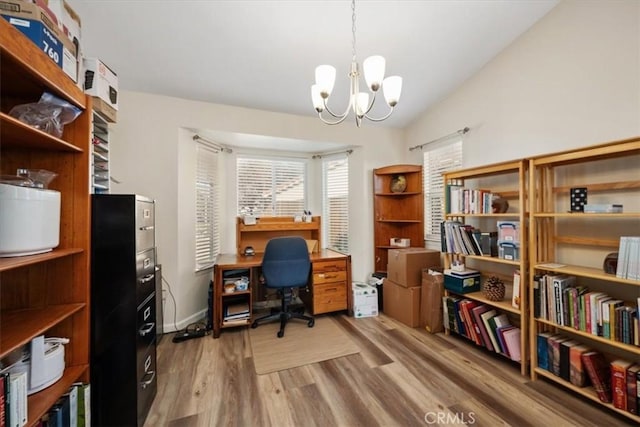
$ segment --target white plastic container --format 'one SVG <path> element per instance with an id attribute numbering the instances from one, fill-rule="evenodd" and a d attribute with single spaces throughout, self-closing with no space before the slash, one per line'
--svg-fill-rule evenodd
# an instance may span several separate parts
<path id="1" fill-rule="evenodd" d="M 48 252 L 59 245 L 60 219 L 60 192 L 52 190 L 23 187 L 0 183 L 0 257 L 8 257 L 29 255 Z"/>

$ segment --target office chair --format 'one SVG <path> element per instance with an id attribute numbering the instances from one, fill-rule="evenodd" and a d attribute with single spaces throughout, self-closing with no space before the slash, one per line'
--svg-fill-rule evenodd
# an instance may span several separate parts
<path id="1" fill-rule="evenodd" d="M 311 269 L 311 264 L 306 243 L 303 238 L 296 236 L 292 237 L 282 237 L 270 239 L 267 243 L 262 262 L 262 273 L 265 280 L 265 287 L 277 289 L 282 296 L 281 309 L 278 311 L 254 320 L 251 327 L 255 328 L 261 323 L 265 323 L 280 319 L 280 329 L 277 334 L 278 338 L 283 337 L 286 324 L 289 319 L 296 318 L 306 320 L 309 328 L 314 326 L 314 317 L 304 315 L 304 311 L 292 311 L 289 306 L 293 298 L 293 289 L 307 286 Z"/>

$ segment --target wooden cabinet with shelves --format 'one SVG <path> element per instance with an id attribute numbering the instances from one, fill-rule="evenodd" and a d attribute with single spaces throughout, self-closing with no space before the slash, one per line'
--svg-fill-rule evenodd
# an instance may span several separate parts
<path id="1" fill-rule="evenodd" d="M 520 328 L 520 366 L 522 375 L 526 375 L 528 371 L 529 356 L 528 345 L 528 302 L 524 284 L 527 272 L 527 168 L 528 164 L 525 159 L 447 172 L 444 176 L 446 206 L 445 225 L 454 232 L 464 233 L 459 225 L 489 233 L 497 233 L 500 222 L 519 225 L 518 257 L 502 257 L 489 253 L 481 255 L 479 250 L 464 249 L 464 243 L 460 239 L 461 245 L 447 245 L 446 240 L 453 241 L 455 237 L 447 232 L 443 233 L 444 265 L 447 270 L 455 263 L 464 264 L 466 269 L 476 270 L 480 272 L 481 289 L 475 292 L 461 293 L 446 291 L 445 295 L 473 301 L 479 305 L 485 305 L 496 311 L 496 315 L 506 313 L 510 324 Z M 482 285 L 490 276 L 497 276 L 505 285 L 505 297 L 500 301 L 493 301 L 486 297 L 482 291 Z M 493 212 L 492 203 L 499 196 L 502 200 L 502 207 L 508 207 L 505 212 Z M 512 302 L 514 292 L 520 297 L 514 307 Z M 513 286 L 518 271 L 520 283 Z M 454 213 L 450 212 L 452 206 L 460 206 Z M 478 203 L 473 207 L 473 201 L 478 196 Z M 469 238 L 473 238 L 472 234 L 467 234 Z M 492 345 L 484 344 L 489 349 Z M 460 198 L 452 201 L 452 193 L 454 198 Z M 494 349 L 498 354 L 500 349 Z"/>
<path id="2" fill-rule="evenodd" d="M 603 354 L 609 363 L 612 359 L 624 359 L 638 363 L 640 359 L 640 346 L 622 336 L 612 323 L 611 329 L 595 327 L 589 314 L 585 309 L 586 300 L 595 301 L 596 292 L 600 292 L 613 299 L 622 301 L 633 310 L 640 308 L 640 281 L 620 277 L 604 271 L 603 262 L 607 254 L 617 252 L 621 236 L 640 236 L 640 137 L 536 157 L 530 160 L 530 257 L 531 265 L 529 274 L 531 307 L 530 316 L 531 374 L 533 379 L 544 377 L 640 423 L 640 417 L 610 403 L 601 402 L 592 386 L 580 387 L 540 366 L 536 350 L 538 334 L 545 332 L 559 333 Z M 567 295 L 583 287 L 577 297 L 577 317 L 555 315 L 568 300 L 550 301 L 543 296 L 553 285 L 554 278 L 568 276 L 575 280 L 562 295 Z M 623 204 L 623 213 L 594 213 L 571 211 L 570 194 L 572 188 L 586 188 L 588 204 Z"/>
<path id="3" fill-rule="evenodd" d="M 411 247 L 424 247 L 424 204 L 422 188 L 423 184 L 422 165 L 391 165 L 373 170 L 374 206 L 374 269 L 376 273 L 386 273 L 388 260 L 388 249 L 399 248 L 391 244 L 391 239 L 409 239 Z"/>
<path id="4" fill-rule="evenodd" d="M 300 221 L 296 222 L 293 217 L 261 217 L 256 220 L 256 224 L 245 225 L 241 216 L 236 218 L 236 238 L 237 254 L 240 255 L 244 254 L 244 250 L 249 246 L 253 248 L 256 254 L 262 254 L 269 239 L 276 237 L 294 236 L 298 236 L 302 237 L 308 241 L 315 241 L 315 253 L 322 247 L 321 240 L 321 222 L 319 216 L 312 216 L 310 222 Z"/>
<path id="5" fill-rule="evenodd" d="M 62 378 L 51 386 L 28 397 L 28 425 L 34 425 L 75 381 L 89 382 L 89 258 L 90 238 L 89 155 L 91 99 L 84 95 L 71 79 L 33 43 L 6 21 L 0 19 L 0 83 L 2 90 L 0 97 L 0 174 L 15 175 L 18 168 L 50 170 L 58 174 L 48 187 L 61 193 L 60 245 L 48 253 L 10 258 L 0 258 L 0 357 L 4 357 L 26 345 L 37 335 L 65 337 L 71 340 L 65 347 L 65 369 Z M 72 122 L 65 125 L 62 137 L 58 138 L 27 125 L 10 116 L 9 111 L 16 105 L 37 102 L 45 90 L 81 108 L 83 112 Z"/>

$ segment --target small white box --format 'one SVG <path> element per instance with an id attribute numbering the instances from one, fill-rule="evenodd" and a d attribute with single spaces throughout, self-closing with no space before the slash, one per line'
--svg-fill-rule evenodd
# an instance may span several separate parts
<path id="1" fill-rule="evenodd" d="M 410 239 L 408 238 L 390 238 L 390 246 L 401 247 L 410 247 Z"/>
<path id="2" fill-rule="evenodd" d="M 83 58 L 84 76 L 84 90 L 86 94 L 99 97 L 106 102 L 117 111 L 118 107 L 118 82 L 117 75 L 99 59 L 95 58 Z"/>
<path id="3" fill-rule="evenodd" d="M 374 286 L 359 282 L 352 283 L 354 313 L 354 317 L 358 318 L 369 317 L 374 317 L 378 315 L 378 295 L 377 288 Z"/>

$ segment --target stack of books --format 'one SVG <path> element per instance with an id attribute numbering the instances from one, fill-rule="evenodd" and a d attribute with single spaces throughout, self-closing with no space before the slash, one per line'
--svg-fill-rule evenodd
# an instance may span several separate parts
<path id="1" fill-rule="evenodd" d="M 235 323 L 241 323 L 249 321 L 251 316 L 249 305 L 248 301 L 236 301 L 230 302 L 224 305 L 224 309 L 223 322 L 228 323 L 232 322 Z"/>

